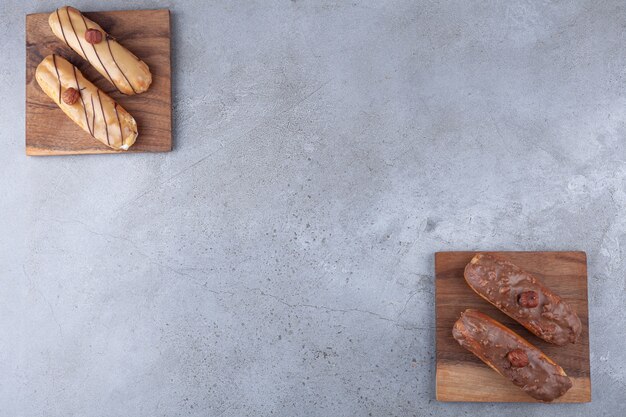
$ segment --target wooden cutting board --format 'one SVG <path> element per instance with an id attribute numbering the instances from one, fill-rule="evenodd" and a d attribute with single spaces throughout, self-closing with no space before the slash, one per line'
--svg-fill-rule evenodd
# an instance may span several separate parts
<path id="1" fill-rule="evenodd" d="M 577 403 L 591 401 L 591 388 L 590 373 L 586 254 L 582 252 L 489 252 L 507 259 L 535 275 L 571 305 L 580 317 L 582 324 L 581 340 L 576 344 L 560 347 L 542 341 L 475 293 L 466 283 L 463 276 L 464 268 L 476 252 L 439 252 L 435 254 L 436 306 L 436 399 L 441 401 L 492 402 L 538 402 L 491 369 L 471 353 L 460 346 L 452 336 L 451 329 L 463 310 L 470 308 L 478 309 L 504 324 L 536 346 L 562 367 L 572 380 L 573 386 L 566 394 L 554 402 Z"/>
<path id="2" fill-rule="evenodd" d="M 58 106 L 41 90 L 34 76 L 37 65 L 49 54 L 57 54 L 69 60 L 91 81 L 125 108 L 137 121 L 139 133 L 136 143 L 127 152 L 164 152 L 172 150 L 171 115 L 170 15 L 169 9 L 102 12 L 84 12 L 85 16 L 99 24 L 123 45 L 148 64 L 153 76 L 152 85 L 147 92 L 133 96 L 127 96 L 119 92 L 84 59 L 74 52 L 53 34 L 48 24 L 49 13 L 26 15 L 26 155 L 51 155 L 121 153 L 107 147 L 91 137 L 66 116 Z"/>

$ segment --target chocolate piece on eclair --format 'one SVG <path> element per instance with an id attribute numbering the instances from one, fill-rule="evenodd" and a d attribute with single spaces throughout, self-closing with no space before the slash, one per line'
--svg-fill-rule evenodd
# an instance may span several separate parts
<path id="1" fill-rule="evenodd" d="M 138 135 L 136 122 L 131 115 L 111 98 L 86 79 L 77 68 L 63 58 L 57 55 L 48 55 L 37 67 L 35 77 L 42 90 L 59 106 L 64 113 L 95 139 L 114 149 L 121 150 L 127 150 L 135 141 Z"/>
<path id="2" fill-rule="evenodd" d="M 510 262 L 488 254 L 481 253 L 474 256 L 470 263 L 465 267 L 464 276 L 467 283 L 476 293 L 489 302 L 517 321 L 537 336 L 546 341 L 558 345 L 564 345 L 568 343 L 575 343 L 580 335 L 582 327 L 580 319 L 569 305 L 542 283 L 539 279 Z"/>
<path id="3" fill-rule="evenodd" d="M 464 311 L 454 326 L 452 332 L 453 336 L 461 346 L 468 350 L 497 372 L 507 378 L 529 395 L 538 400 L 548 402 L 564 395 L 572 386 L 572 382 L 561 367 L 555 363 L 537 348 L 517 334 L 495 320 L 484 314 L 472 309 Z"/>
<path id="4" fill-rule="evenodd" d="M 53 11 L 49 18 L 49 24 L 54 34 L 85 59 L 104 77 L 108 80 L 121 92 L 128 95 L 142 93 L 148 89 L 152 81 L 152 76 L 147 65 L 119 43 L 105 31 L 98 24 L 87 18 L 78 10 L 72 7 L 66 6 Z"/>

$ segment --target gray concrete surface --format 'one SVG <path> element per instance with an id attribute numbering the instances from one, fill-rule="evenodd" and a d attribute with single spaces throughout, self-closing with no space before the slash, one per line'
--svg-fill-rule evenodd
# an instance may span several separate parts
<path id="1" fill-rule="evenodd" d="M 134 1 L 74 1 L 83 10 L 168 7 L 173 11 L 175 151 L 165 154 L 34 158 L 24 156 L 24 15 L 60 6 L 52 2 L 3 0 L 0 6 L 1 69 L 0 154 L 0 416 L 379 416 L 544 415 L 548 408 L 553 416 L 619 416 L 626 401 L 625 307 L 626 193 L 625 109 L 626 105 L 626 8 L 622 1 L 419 2 L 241 1 Z M 585 249 L 589 259 L 593 403 L 585 405 L 447 404 L 434 401 L 433 252 L 471 248 L 526 250 Z"/>

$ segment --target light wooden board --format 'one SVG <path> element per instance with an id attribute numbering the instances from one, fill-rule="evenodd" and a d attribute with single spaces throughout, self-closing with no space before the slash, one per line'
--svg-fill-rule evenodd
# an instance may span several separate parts
<path id="1" fill-rule="evenodd" d="M 172 150 L 171 115 L 170 14 L 168 9 L 101 12 L 84 12 L 85 16 L 96 22 L 148 65 L 153 75 L 152 85 L 147 92 L 133 96 L 122 95 L 86 61 L 67 46 L 53 34 L 48 24 L 49 13 L 26 15 L 26 154 L 31 155 L 51 155 L 119 153 L 94 139 L 69 119 L 41 89 L 37 83 L 34 76 L 37 65 L 48 55 L 54 53 L 64 57 L 74 64 L 86 77 L 125 108 L 137 121 L 139 132 L 138 139 L 128 152 L 164 152 Z"/>
<path id="2" fill-rule="evenodd" d="M 436 306 L 436 396 L 439 401 L 494 402 L 537 402 L 505 378 L 496 373 L 471 353 L 460 346 L 451 335 L 452 327 L 462 311 L 468 308 L 478 309 L 504 324 L 539 348 L 563 368 L 573 381 L 573 387 L 562 397 L 554 402 L 578 403 L 591 401 L 591 385 L 590 376 L 586 254 L 582 252 L 490 252 L 507 259 L 535 275 L 571 305 L 580 317 L 583 326 L 580 342 L 561 347 L 542 341 L 513 320 L 473 292 L 464 280 L 463 269 L 476 252 L 440 252 L 435 254 Z"/>

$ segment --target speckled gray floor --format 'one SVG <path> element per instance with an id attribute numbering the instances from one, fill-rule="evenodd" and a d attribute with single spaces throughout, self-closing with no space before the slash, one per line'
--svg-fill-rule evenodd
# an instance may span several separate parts
<path id="1" fill-rule="evenodd" d="M 34 158 L 24 156 L 24 15 L 61 6 L 53 2 L 4 0 L 0 4 L 1 63 L 0 72 L 0 212 L 0 414 L 4 416 L 444 416 L 478 415 L 575 416 L 619 416 L 626 401 L 625 307 L 626 193 L 626 8 L 622 1 L 417 2 L 225 1 L 74 1 L 82 10 L 169 7 L 173 12 L 175 150 L 169 154 Z M 446 404 L 434 401 L 433 252 L 472 248 L 526 250 L 587 250 L 589 262 L 593 403 L 585 405 Z"/>

